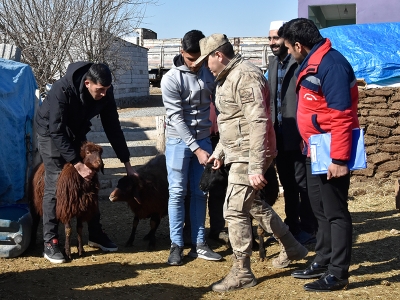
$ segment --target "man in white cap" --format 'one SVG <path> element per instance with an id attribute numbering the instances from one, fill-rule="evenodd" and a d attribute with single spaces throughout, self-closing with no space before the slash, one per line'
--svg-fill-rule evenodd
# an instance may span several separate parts
<path id="1" fill-rule="evenodd" d="M 317 229 L 317 221 L 312 211 L 307 189 L 306 170 L 305 161 L 306 157 L 301 150 L 302 139 L 297 128 L 296 117 L 297 100 L 296 95 L 296 80 L 295 71 L 298 66 L 295 60 L 288 52 L 288 48 L 284 45 L 284 41 L 279 34 L 279 30 L 286 21 L 272 21 L 270 25 L 268 40 L 274 56 L 269 58 L 268 79 L 271 94 L 270 95 L 271 114 L 276 136 L 276 142 L 278 154 L 275 160 L 280 181 L 284 189 L 285 211 L 286 216 L 285 221 L 291 232 L 298 241 L 304 245 L 317 242 L 314 234 Z M 278 257 L 278 259 L 284 260 L 286 257 Z"/>
<path id="2" fill-rule="evenodd" d="M 217 120 L 220 134 L 220 139 L 213 153 L 206 163 L 214 162 L 214 169 L 218 169 L 224 164 L 230 167 L 228 178 L 228 184 L 224 207 L 224 216 L 228 224 L 229 237 L 233 252 L 233 267 L 226 277 L 212 286 L 213 291 L 222 292 L 254 286 L 257 282 L 255 277 L 250 268 L 250 262 L 252 239 L 251 214 L 269 232 L 273 233 L 283 246 L 281 254 L 287 256 L 287 265 L 292 260 L 304 258 L 309 251 L 297 242 L 284 223 L 268 204 L 261 200 L 259 192 L 267 183 L 263 175 L 276 155 L 275 136 L 270 116 L 268 84 L 260 69 L 242 58 L 240 54 L 234 54 L 232 45 L 224 34 L 214 34 L 200 40 L 201 55 L 196 61 L 197 65 L 207 58 L 208 67 L 216 78 L 217 84 L 215 105 L 220 113 Z"/>

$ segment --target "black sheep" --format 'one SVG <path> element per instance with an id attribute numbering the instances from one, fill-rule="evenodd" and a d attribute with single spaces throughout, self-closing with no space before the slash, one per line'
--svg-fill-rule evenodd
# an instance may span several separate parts
<path id="1" fill-rule="evenodd" d="M 125 176 L 119 180 L 116 188 L 110 195 L 109 199 L 113 202 L 127 202 L 134 215 L 132 230 L 126 246 L 132 246 L 135 238 L 135 234 L 140 219 L 150 218 L 150 231 L 144 238 L 149 240 L 148 250 L 153 250 L 155 247 L 155 233 L 160 223 L 161 218 L 167 215 L 168 211 L 168 201 L 169 197 L 168 184 L 165 155 L 158 155 L 143 166 L 137 169 L 139 177 L 131 176 Z"/>
<path id="2" fill-rule="evenodd" d="M 229 169 L 230 168 L 223 167 L 217 170 L 212 169 L 213 164 L 209 162 L 206 166 L 201 178 L 200 183 L 200 189 L 206 192 L 218 185 L 226 185 Z M 260 192 L 260 197 L 266 201 L 270 206 L 274 205 L 279 195 L 279 184 L 276 171 L 274 164 L 271 164 L 265 173 L 264 176 L 268 183 Z M 253 237 L 253 248 L 258 248 L 260 258 L 263 262 L 266 256 L 264 241 L 265 230 L 258 224 L 257 233 L 259 239 L 259 243 L 255 242 L 254 234 Z"/>

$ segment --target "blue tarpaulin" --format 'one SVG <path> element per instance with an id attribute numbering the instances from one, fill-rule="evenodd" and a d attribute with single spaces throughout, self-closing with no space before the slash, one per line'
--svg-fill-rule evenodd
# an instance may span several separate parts
<path id="1" fill-rule="evenodd" d="M 26 176 L 28 165 L 27 160 L 28 154 L 27 147 L 31 147 L 32 139 L 32 122 L 34 114 L 36 82 L 31 67 L 25 64 L 0 58 L 0 163 L 0 205 L 8 203 L 14 203 L 24 197 Z"/>
<path id="2" fill-rule="evenodd" d="M 354 25 L 337 26 L 321 29 L 322 36 L 330 39 L 333 47 L 344 55 L 353 67 L 357 78 L 363 78 L 368 84 L 399 76 L 400 76 L 400 22 L 393 23 L 359 24 Z"/>

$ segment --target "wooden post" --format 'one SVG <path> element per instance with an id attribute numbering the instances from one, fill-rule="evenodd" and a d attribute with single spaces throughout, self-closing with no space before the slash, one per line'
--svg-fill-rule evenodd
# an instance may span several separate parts
<path id="1" fill-rule="evenodd" d="M 400 210 L 400 179 L 396 179 L 395 184 L 395 197 L 396 205 L 396 209 Z"/>
<path id="2" fill-rule="evenodd" d="M 161 153 L 165 153 L 165 116 L 156 116 L 156 122 L 157 140 L 157 147 L 156 145 L 157 150 Z"/>

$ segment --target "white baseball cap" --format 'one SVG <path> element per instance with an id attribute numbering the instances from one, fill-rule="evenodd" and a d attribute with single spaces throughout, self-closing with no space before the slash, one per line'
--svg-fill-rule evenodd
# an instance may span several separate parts
<path id="1" fill-rule="evenodd" d="M 279 30 L 280 27 L 284 25 L 287 21 L 279 20 L 277 21 L 272 21 L 270 24 L 270 26 L 269 30 Z"/>

